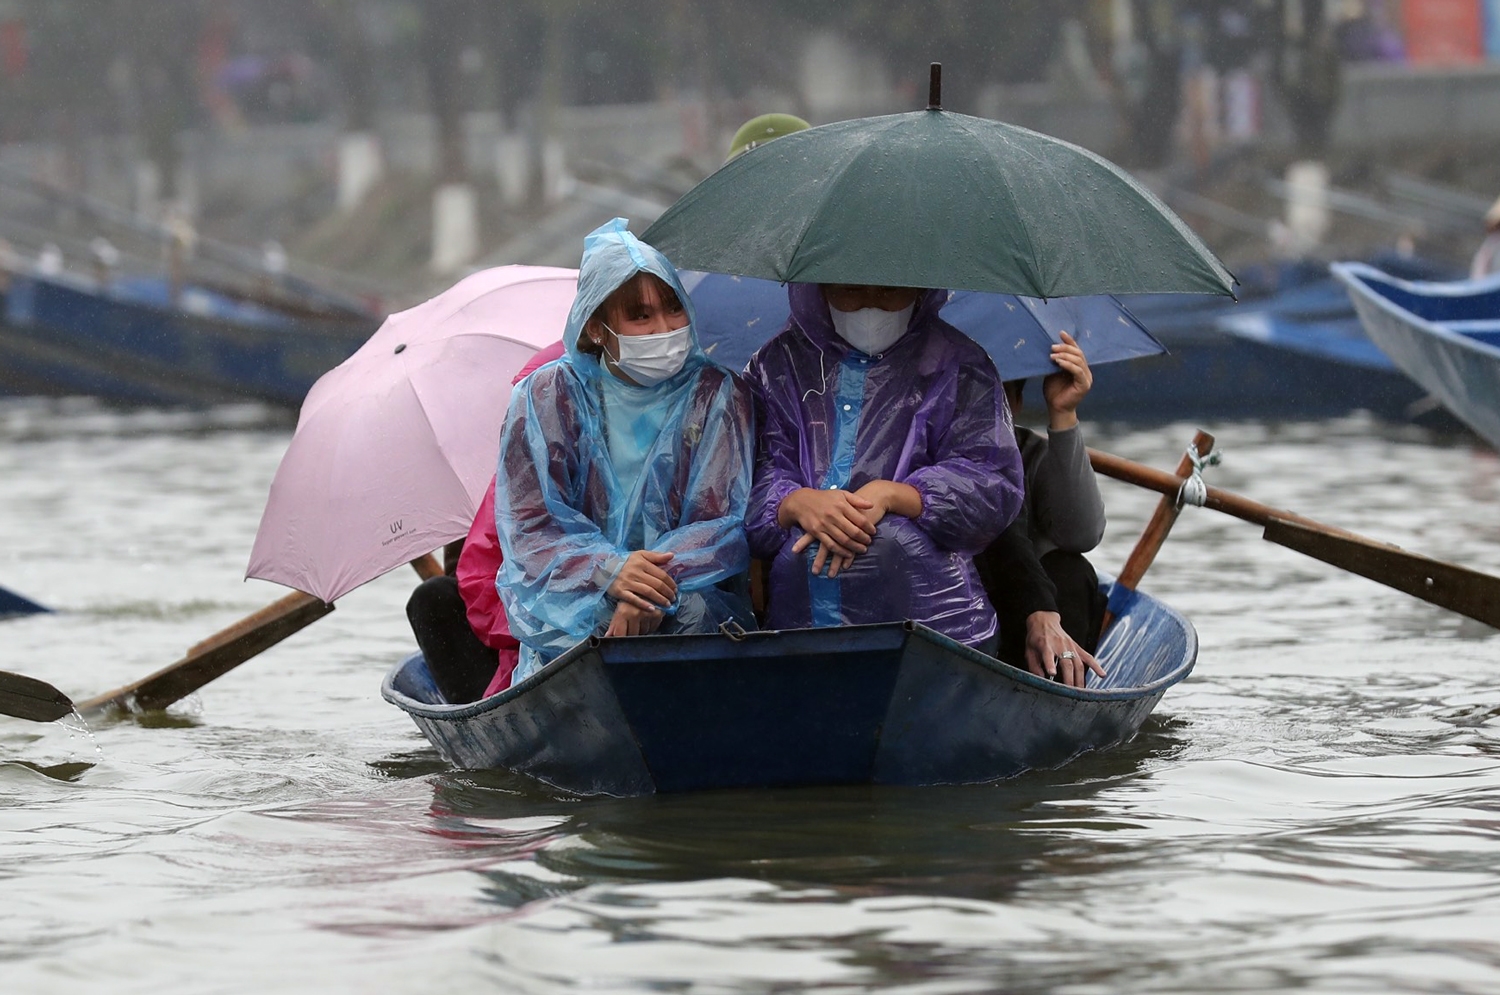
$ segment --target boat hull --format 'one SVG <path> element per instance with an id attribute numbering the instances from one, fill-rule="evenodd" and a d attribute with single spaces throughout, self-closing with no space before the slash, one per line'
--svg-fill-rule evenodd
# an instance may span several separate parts
<path id="1" fill-rule="evenodd" d="M 1105 748 L 1132 738 L 1170 685 L 1186 677 L 1196 658 L 1196 636 L 1186 619 L 1150 598 L 1132 595 L 1099 650 L 1110 676 L 1097 687 L 1070 689 L 1006 665 L 913 623 L 731 635 L 589 639 L 513 689 L 469 705 L 444 704 L 419 653 L 390 671 L 381 693 L 406 712 L 445 758 L 462 769 L 507 768 L 576 794 L 626 795 L 724 788 L 843 784 L 933 785 L 992 782 L 1032 768 L 1056 766 L 1085 751 Z"/>
<path id="2" fill-rule="evenodd" d="M 1333 265 L 1334 274 L 1345 284 L 1367 334 L 1406 375 L 1423 387 L 1492 446 L 1500 450 L 1500 276 L 1483 280 L 1440 283 L 1400 280 L 1364 264 L 1348 263 Z"/>

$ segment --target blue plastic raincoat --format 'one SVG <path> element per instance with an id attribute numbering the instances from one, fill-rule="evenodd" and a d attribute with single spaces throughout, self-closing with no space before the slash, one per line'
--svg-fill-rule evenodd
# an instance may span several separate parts
<path id="1" fill-rule="evenodd" d="M 495 504 L 497 529 L 505 559 L 495 582 L 513 631 L 524 647 L 516 681 L 609 623 L 616 604 L 606 593 L 630 552 L 641 549 L 674 553 L 668 569 L 678 587 L 678 596 L 707 589 L 748 569 L 748 550 L 743 524 L 751 483 L 753 452 L 753 396 L 744 382 L 706 357 L 695 338 L 683 370 L 651 388 L 625 384 L 577 346 L 586 321 L 611 293 L 641 270 L 657 275 L 675 290 L 692 321 L 692 303 L 666 257 L 628 232 L 624 219 L 616 219 L 586 236 L 576 298 L 564 329 L 565 356 L 537 370 L 515 387 L 502 431 Z"/>
<path id="2" fill-rule="evenodd" d="M 769 627 L 788 628 L 913 619 L 968 645 L 979 645 L 995 634 L 997 621 L 970 558 L 991 543 L 1019 512 L 1023 495 L 1022 466 L 1007 405 L 993 363 L 982 348 L 938 317 L 947 291 L 931 290 L 918 300 L 905 334 L 881 355 L 867 357 L 836 334 L 820 287 L 808 283 L 789 286 L 790 324 L 751 358 L 746 374 L 762 406 L 755 479 L 746 526 L 754 556 L 771 560 Z M 799 487 L 856 489 L 877 478 L 910 484 L 921 493 L 923 511 L 915 520 L 889 514 L 878 524 L 875 542 L 835 579 L 811 574 L 812 549 L 794 555 L 790 549 L 802 531 L 778 527 L 777 512 L 782 500 Z"/>

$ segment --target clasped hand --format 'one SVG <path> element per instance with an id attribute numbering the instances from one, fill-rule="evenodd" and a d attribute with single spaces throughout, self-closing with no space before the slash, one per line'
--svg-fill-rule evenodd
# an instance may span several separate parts
<path id="1" fill-rule="evenodd" d="M 606 592 L 618 602 L 606 632 L 606 636 L 643 635 L 655 632 L 661 624 L 663 617 L 662 609 L 672 604 L 677 596 L 677 585 L 665 568 L 673 560 L 673 554 L 640 549 L 629 554 L 624 564 Z"/>
<path id="2" fill-rule="evenodd" d="M 656 611 L 671 605 L 677 597 L 677 588 L 674 580 L 665 568 L 673 559 L 672 553 L 639 550 L 630 553 L 620 571 L 607 589 L 607 593 L 622 604 L 627 604 L 646 612 Z"/>
<path id="3" fill-rule="evenodd" d="M 778 510 L 778 523 L 784 528 L 795 525 L 805 533 L 792 546 L 793 553 L 800 554 L 815 542 L 819 545 L 811 568 L 814 575 L 822 575 L 825 569 L 829 578 L 834 578 L 851 564 L 856 556 L 867 551 L 876 534 L 876 528 L 887 513 L 896 512 L 913 518 L 921 513 L 921 495 L 910 485 L 876 479 L 853 492 L 841 489 L 823 490 L 800 488 L 786 497 Z"/>

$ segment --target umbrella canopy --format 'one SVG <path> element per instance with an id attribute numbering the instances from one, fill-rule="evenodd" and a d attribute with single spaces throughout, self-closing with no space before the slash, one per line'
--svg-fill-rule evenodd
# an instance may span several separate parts
<path id="1" fill-rule="evenodd" d="M 954 291 L 940 316 L 983 346 L 994 361 L 1002 379 L 1018 379 L 1058 372 L 1050 357 L 1052 344 L 1061 342 L 1059 332 L 1066 331 L 1075 338 L 1092 366 L 1167 352 L 1120 301 L 1105 295 L 1047 300 L 1012 295 Z M 687 271 L 680 274 L 694 304 L 700 344 L 715 361 L 736 370 L 742 370 L 753 352 L 783 328 L 790 314 L 786 288 L 770 280 Z"/>
<path id="2" fill-rule="evenodd" d="M 642 235 L 680 267 L 781 281 L 948 288 L 1050 297 L 1161 292 L 1232 294 L 1233 277 L 1179 217 L 1123 170 L 1090 151 L 1024 128 L 936 109 L 832 123 L 778 138 L 736 158 L 691 189 Z"/>
<path id="3" fill-rule="evenodd" d="M 361 584 L 467 533 L 495 470 L 500 432 L 515 375 L 538 349 L 558 341 L 576 292 L 577 270 L 507 265 L 473 274 L 436 298 L 390 317 L 354 355 L 318 380 L 304 402 L 294 437 L 275 475 L 246 575 L 280 583 L 331 602 Z"/>

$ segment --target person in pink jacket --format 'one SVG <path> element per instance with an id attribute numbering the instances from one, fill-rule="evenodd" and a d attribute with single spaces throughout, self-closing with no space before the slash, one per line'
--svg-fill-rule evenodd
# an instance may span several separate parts
<path id="1" fill-rule="evenodd" d="M 494 582 L 503 559 L 498 538 L 494 508 L 496 483 L 493 477 L 463 546 L 454 575 L 430 578 L 415 589 L 407 604 L 408 619 L 437 686 L 447 701 L 453 704 L 478 700 L 508 688 L 519 657 L 519 642 L 512 634 Z M 559 342 L 538 352 L 514 379 L 515 384 L 541 366 L 562 356 L 563 344 Z"/>

